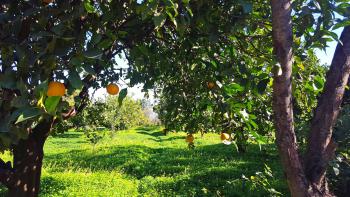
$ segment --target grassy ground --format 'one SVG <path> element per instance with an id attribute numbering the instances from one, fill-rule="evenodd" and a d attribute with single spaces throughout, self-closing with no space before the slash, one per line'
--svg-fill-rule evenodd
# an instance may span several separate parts
<path id="1" fill-rule="evenodd" d="M 45 146 L 45 152 L 41 192 L 40 196 L 86 196 L 90 197 L 99 196 L 103 197 L 116 196 L 240 196 L 270 196 L 262 187 L 256 187 L 249 181 L 243 181 L 242 175 L 248 178 L 252 176 L 257 177 L 255 173 L 264 169 L 264 163 L 268 164 L 273 172 L 273 178 L 267 178 L 270 185 L 266 189 L 273 188 L 282 193 L 287 193 L 287 188 L 281 170 L 276 152 L 273 145 L 265 145 L 262 152 L 257 145 L 250 145 L 246 154 L 238 154 L 233 146 L 228 146 L 220 143 L 218 134 L 207 134 L 202 138 L 197 134 L 195 141 L 196 149 L 189 150 L 185 141 L 185 133 L 171 133 L 165 136 L 160 132 L 159 128 L 138 128 L 133 130 L 119 131 L 113 137 L 107 136 L 93 149 L 91 144 L 85 139 L 83 133 L 75 132 L 68 132 L 55 137 L 50 137 Z M 3 155 L 0 157 L 9 159 L 9 155 Z M 255 178 L 256 182 L 261 179 Z"/>

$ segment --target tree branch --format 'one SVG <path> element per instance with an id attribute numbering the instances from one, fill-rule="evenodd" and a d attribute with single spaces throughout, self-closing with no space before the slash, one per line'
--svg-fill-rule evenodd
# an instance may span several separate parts
<path id="1" fill-rule="evenodd" d="M 311 181 L 321 183 L 323 178 L 329 161 L 334 153 L 336 146 L 333 145 L 332 138 L 333 127 L 336 121 L 340 108 L 345 88 L 347 84 L 350 72 L 350 26 L 346 26 L 343 31 L 340 40 L 344 44 L 338 43 L 329 71 L 327 73 L 325 87 L 319 99 L 317 108 L 316 108 L 311 125 L 311 131 L 309 135 L 307 151 L 305 157 L 305 169 L 307 178 Z"/>
<path id="2" fill-rule="evenodd" d="M 78 96 L 81 100 L 80 104 L 78 106 L 77 104 L 66 112 L 62 114 L 63 119 L 66 120 L 74 116 L 82 111 L 88 103 L 89 99 L 88 89 L 91 87 L 92 83 L 96 80 L 96 76 L 89 74 L 82 81 L 84 85 L 84 86 Z M 106 56 L 106 59 L 112 59 L 116 54 L 121 52 L 123 49 L 122 47 L 118 47 L 117 43 L 114 47 L 113 45 L 110 49 L 104 51 L 104 55 Z M 94 66 L 94 70 L 97 74 L 98 73 L 102 71 L 103 67 L 99 66 L 98 61 Z"/>

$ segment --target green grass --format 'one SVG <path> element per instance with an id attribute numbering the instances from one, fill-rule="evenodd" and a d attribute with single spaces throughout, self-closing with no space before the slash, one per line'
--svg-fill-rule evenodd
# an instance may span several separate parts
<path id="1" fill-rule="evenodd" d="M 274 145 L 264 145 L 261 152 L 258 145 L 250 145 L 246 154 L 238 154 L 233 146 L 220 143 L 218 134 L 207 134 L 202 137 L 195 135 L 195 149 L 189 150 L 185 141 L 185 133 L 170 133 L 165 137 L 158 127 L 152 128 L 140 128 L 124 131 L 118 131 L 113 138 L 107 136 L 93 149 L 91 144 L 85 139 L 83 133 L 77 132 L 68 132 L 55 137 L 49 137 L 44 149 L 45 153 L 40 196 L 104 196 L 189 196 L 269 196 L 263 188 L 253 189 L 241 179 L 243 173 L 247 178 L 253 175 L 258 171 L 263 171 L 264 163 L 268 164 L 272 169 L 274 178 L 269 178 L 270 186 L 286 195 L 287 189 Z M 2 158 L 10 156 L 5 154 Z"/>

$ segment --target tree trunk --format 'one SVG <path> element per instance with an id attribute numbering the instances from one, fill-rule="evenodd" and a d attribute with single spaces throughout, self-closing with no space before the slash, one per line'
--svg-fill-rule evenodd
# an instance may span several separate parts
<path id="1" fill-rule="evenodd" d="M 273 95 L 273 106 L 276 131 L 276 140 L 283 167 L 286 174 L 289 188 L 292 196 L 302 197 L 307 196 L 332 196 L 328 189 L 325 173 L 329 162 L 332 158 L 336 149 L 336 145 L 332 138 L 332 128 L 334 125 L 339 111 L 343 96 L 345 87 L 349 78 L 350 68 L 350 26 L 344 28 L 341 38 L 343 44 L 338 44 L 329 72 L 328 71 L 324 90 L 318 103 L 312 123 L 305 160 L 305 166 L 303 167 L 302 162 L 299 156 L 293 124 L 294 124 L 293 116 L 291 79 L 293 59 L 292 58 L 292 39 L 291 0 L 271 0 L 274 53 L 280 65 L 276 67 L 274 74 Z"/>
<path id="2" fill-rule="evenodd" d="M 43 148 L 44 144 L 47 137 L 51 128 L 55 121 L 51 118 L 51 119 L 40 122 L 34 129 L 27 129 L 30 133 L 27 139 L 19 141 L 17 145 L 14 145 L 13 150 L 14 159 L 13 162 L 13 167 L 2 161 L 0 161 L 0 180 L 8 189 L 8 196 L 13 197 L 34 197 L 38 196 L 39 191 L 40 187 L 40 180 L 42 165 L 43 155 L 44 157 Z"/>
<path id="3" fill-rule="evenodd" d="M 274 76 L 273 91 L 273 105 L 276 133 L 276 141 L 280 156 L 287 180 L 288 185 L 292 196 L 303 197 L 308 195 L 308 185 L 303 171 L 303 167 L 300 161 L 294 128 L 292 101 L 292 83 L 291 79 L 293 59 L 292 46 L 293 40 L 292 31 L 291 8 L 291 2 L 288 0 L 271 0 L 272 14 L 273 40 L 274 52 L 280 65 L 276 65 Z"/>
<path id="4" fill-rule="evenodd" d="M 332 128 L 334 125 L 339 111 L 343 96 L 350 72 L 350 26 L 344 28 L 341 37 L 342 44 L 338 43 L 329 72 L 327 74 L 325 87 L 318 103 L 312 123 L 305 160 L 305 166 L 303 167 L 301 159 L 299 157 L 297 143 L 293 125 L 292 86 L 291 82 L 293 58 L 292 45 L 293 41 L 291 11 L 291 0 L 271 0 L 272 14 L 273 41 L 274 51 L 280 67 L 276 66 L 274 73 L 273 94 L 273 105 L 276 133 L 276 140 L 283 167 L 286 174 L 289 188 L 292 196 L 302 197 L 307 196 L 333 196 L 328 190 L 327 182 L 325 176 L 327 167 L 335 152 L 336 146 L 332 139 Z"/>
<path id="5" fill-rule="evenodd" d="M 306 176 L 310 182 L 314 190 L 321 194 L 325 194 L 329 193 L 326 180 L 326 171 L 329 161 L 333 158 L 336 148 L 336 144 L 332 138 L 332 131 L 338 115 L 344 93 L 345 87 L 347 84 L 350 72 L 350 26 L 344 27 L 344 29 L 340 38 L 343 44 L 338 43 L 331 65 L 330 69 L 327 73 L 326 81 L 324 89 L 318 103 L 311 126 L 311 130 L 308 141 L 307 151 L 305 157 L 305 170 Z"/>
<path id="6" fill-rule="evenodd" d="M 23 140 L 15 147 L 13 152 L 14 156 L 14 163 L 13 167 L 15 171 L 14 172 L 14 186 L 10 187 L 8 192 L 9 196 L 24 197 L 33 197 L 37 196 L 40 188 L 40 178 L 42 165 L 43 153 L 43 143 L 37 143 L 33 136 L 29 136 L 27 140 Z"/>

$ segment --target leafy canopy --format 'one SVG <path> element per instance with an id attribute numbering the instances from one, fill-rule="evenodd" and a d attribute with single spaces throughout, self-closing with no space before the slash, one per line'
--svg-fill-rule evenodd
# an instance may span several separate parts
<path id="1" fill-rule="evenodd" d="M 232 94 L 241 80 L 251 81 L 248 74 L 241 74 L 237 82 L 229 79 L 233 68 L 243 64 L 249 65 L 254 79 L 261 86 L 252 88 L 261 91 L 269 79 L 266 75 L 274 63 L 271 51 L 271 37 L 270 10 L 268 2 L 263 0 L 255 1 L 222 1 L 210 0 L 188 1 L 158 0 L 136 1 L 101 0 L 97 1 L 63 0 L 47 4 L 39 0 L 25 1 L 15 1 L 5 0 L 0 7 L 0 143 L 1 150 L 8 149 L 11 144 L 16 144 L 18 140 L 26 137 L 32 128 L 51 117 L 58 119 L 69 118 L 73 109 L 79 112 L 86 106 L 88 98 L 88 88 L 104 87 L 109 83 L 118 81 L 123 76 L 129 78 L 131 86 L 143 82 L 145 90 L 156 85 L 167 87 L 172 84 L 179 87 L 185 84 L 173 82 L 171 78 L 181 74 L 180 80 L 187 83 L 188 75 L 193 79 L 203 77 L 215 81 L 219 78 L 227 81 L 226 94 Z M 330 39 L 338 39 L 331 30 L 347 25 L 349 14 L 347 1 L 336 0 L 300 1 L 294 1 L 295 31 L 299 33 L 295 39 L 297 56 L 302 58 L 308 48 L 324 47 Z M 63 82 L 67 89 L 66 95 L 62 97 L 46 97 L 46 91 L 49 81 Z M 127 70 L 119 69 L 116 60 L 117 55 L 125 56 L 131 67 Z M 120 102 L 126 95 L 127 90 L 121 90 Z M 204 72 L 196 72 L 201 66 L 209 69 Z"/>

